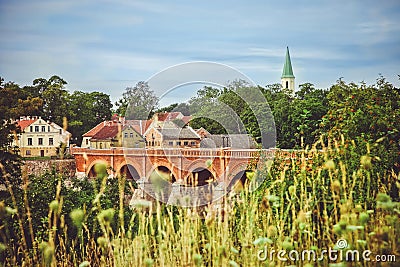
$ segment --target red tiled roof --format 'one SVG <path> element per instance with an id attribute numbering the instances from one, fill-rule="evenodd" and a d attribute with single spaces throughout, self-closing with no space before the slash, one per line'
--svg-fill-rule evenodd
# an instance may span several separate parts
<path id="1" fill-rule="evenodd" d="M 93 136 L 98 132 L 104 127 L 106 122 L 102 122 L 100 123 L 84 134 L 83 133 L 83 137 L 91 137 Z"/>
<path id="2" fill-rule="evenodd" d="M 182 119 L 182 121 L 186 122 L 184 123 L 187 124 L 192 118 L 192 116 L 183 116 Z"/>
<path id="3" fill-rule="evenodd" d="M 98 131 L 97 133 L 92 136 L 91 140 L 106 140 L 111 139 L 116 137 L 118 133 L 122 128 L 122 125 L 114 124 L 106 124 L 106 126 L 105 126 Z"/>
<path id="4" fill-rule="evenodd" d="M 151 120 L 127 120 L 126 123 L 126 125 L 131 125 L 134 129 L 136 131 L 140 134 L 143 135 L 146 130 L 148 129 L 152 122 Z"/>
<path id="5" fill-rule="evenodd" d="M 21 120 L 17 121 L 18 126 L 22 129 L 20 130 L 24 130 L 27 127 L 31 125 L 33 123 L 39 119 L 33 119 L 31 120 Z"/>
<path id="6" fill-rule="evenodd" d="M 158 120 L 161 121 L 167 121 L 176 119 L 180 114 L 181 116 L 181 112 L 167 112 L 165 113 L 158 113 Z"/>

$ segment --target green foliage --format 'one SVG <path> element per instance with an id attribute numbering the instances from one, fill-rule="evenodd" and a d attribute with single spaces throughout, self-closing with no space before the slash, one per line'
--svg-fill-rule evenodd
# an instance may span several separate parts
<path id="1" fill-rule="evenodd" d="M 79 91 L 75 91 L 69 96 L 68 101 L 68 129 L 73 136 L 77 138 L 76 142 L 79 144 L 81 143 L 82 135 L 94 127 L 101 122 L 105 120 L 109 120 L 111 116 L 112 103 L 111 103 L 109 95 L 99 92 L 94 92 L 88 93 Z"/>
<path id="2" fill-rule="evenodd" d="M 0 76 L 0 152 L 0 186 L 6 186 L 6 179 L 10 185 L 16 187 L 20 184 L 21 169 L 20 171 L 21 158 L 17 154 L 19 148 L 12 147 L 12 142 L 19 130 L 11 119 L 18 115 L 17 112 L 18 103 L 19 87 L 13 83 L 2 83 L 5 81 Z M 2 192 L 0 192 L 1 195 L 6 195 Z"/>
<path id="3" fill-rule="evenodd" d="M 331 87 L 328 96 L 329 109 L 321 124 L 328 137 L 336 137 L 343 135 L 347 143 L 354 139 L 358 144 L 375 143 L 370 155 L 374 161 L 379 162 L 380 173 L 392 169 L 400 171 L 400 162 L 399 158 L 400 148 L 400 91 L 382 77 L 379 77 L 376 84 L 367 86 L 364 82 L 359 85 L 353 83 L 347 84 L 341 80 Z"/>
<path id="4" fill-rule="evenodd" d="M 147 82 L 140 81 L 133 87 L 127 87 L 122 97 L 119 101 L 115 103 L 118 107 L 116 112 L 130 119 L 141 119 L 143 120 L 148 119 L 149 115 L 151 115 L 154 110 L 157 109 L 159 99 L 154 93 L 149 86 Z"/>

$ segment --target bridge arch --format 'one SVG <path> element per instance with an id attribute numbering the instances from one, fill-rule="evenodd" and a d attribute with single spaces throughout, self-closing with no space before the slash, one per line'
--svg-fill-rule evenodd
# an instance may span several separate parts
<path id="1" fill-rule="evenodd" d="M 99 160 L 94 160 L 89 166 L 86 171 L 86 176 L 89 178 L 95 178 L 97 174 L 96 175 L 95 169 L 95 165 L 98 164 L 103 164 L 107 166 L 108 169 L 109 165 L 107 161 L 98 159 Z"/>
<path id="2" fill-rule="evenodd" d="M 190 186 L 194 185 L 201 186 L 207 184 L 211 180 L 216 180 L 217 176 L 215 171 L 212 166 L 207 167 L 207 165 L 205 161 L 201 160 L 202 161 L 197 161 L 193 163 L 187 167 L 187 174 L 185 178 L 184 176 L 185 184 Z"/>
<path id="3" fill-rule="evenodd" d="M 229 191 L 236 187 L 240 187 L 244 186 L 247 181 L 247 173 L 251 171 L 251 170 L 248 169 L 247 165 L 241 164 L 232 170 L 229 176 L 229 183 L 227 189 Z"/>
<path id="4" fill-rule="evenodd" d="M 141 177 L 138 170 L 131 164 L 129 163 L 125 163 L 127 164 L 123 164 L 119 169 L 117 173 L 118 177 L 119 175 L 123 175 L 125 176 L 127 180 L 132 180 L 136 181 L 140 179 Z"/>
<path id="5" fill-rule="evenodd" d="M 153 165 L 153 167 L 151 169 L 147 178 L 148 181 L 151 182 L 152 174 L 153 176 L 155 172 L 156 173 L 164 179 L 168 179 L 168 182 L 172 183 L 176 181 L 177 180 L 176 176 L 177 177 L 173 169 L 174 168 L 167 165 L 169 164 L 160 164 L 158 165 Z"/>
<path id="6" fill-rule="evenodd" d="M 207 185 L 211 183 L 216 180 L 216 178 L 212 171 L 211 171 L 207 168 L 203 167 L 199 167 L 194 169 L 190 171 L 190 173 L 186 178 L 186 184 L 190 186 L 202 186 Z"/>
<path id="7" fill-rule="evenodd" d="M 128 168 L 128 172 L 130 170 L 134 171 L 132 176 L 134 176 L 136 172 L 139 177 L 138 180 L 139 178 L 146 176 L 142 174 L 142 165 L 141 167 L 139 163 L 133 161 L 125 160 L 127 161 L 122 161 L 116 168 L 116 175 L 118 176 L 126 172 L 126 168 Z M 124 167 L 125 166 L 127 167 Z"/>

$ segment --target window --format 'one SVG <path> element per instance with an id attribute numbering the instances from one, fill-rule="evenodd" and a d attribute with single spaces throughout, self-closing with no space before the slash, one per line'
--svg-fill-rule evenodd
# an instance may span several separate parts
<path id="1" fill-rule="evenodd" d="M 177 146 L 181 146 L 181 141 L 177 141 L 176 144 Z"/>
<path id="2" fill-rule="evenodd" d="M 46 132 L 46 127 L 44 126 L 42 126 L 41 129 L 42 132 Z"/>
<path id="3" fill-rule="evenodd" d="M 195 146 L 196 144 L 195 140 L 194 142 L 193 140 L 191 143 L 191 146 Z"/>
<path id="4" fill-rule="evenodd" d="M 35 132 L 39 132 L 39 126 L 35 126 Z"/>
<path id="5" fill-rule="evenodd" d="M 128 138 L 128 133 L 124 133 L 124 138 Z"/>
<path id="6" fill-rule="evenodd" d="M 289 83 L 290 82 L 286 81 L 286 86 L 287 90 L 289 87 Z"/>
<path id="7" fill-rule="evenodd" d="M 26 150 L 26 154 L 27 156 L 31 155 L 31 150 Z"/>
<path id="8" fill-rule="evenodd" d="M 90 144 L 89 143 L 89 139 L 86 139 L 86 145 Z"/>
<path id="9" fill-rule="evenodd" d="M 133 133 L 130 133 L 130 138 L 133 138 Z"/>
<path id="10" fill-rule="evenodd" d="M 53 144 L 53 138 L 49 138 L 49 145 L 52 146 Z"/>
<path id="11" fill-rule="evenodd" d="M 188 145 L 188 141 L 184 141 L 184 146 L 187 146 Z"/>
<path id="12" fill-rule="evenodd" d="M 48 132 L 50 132 L 50 126 L 48 126 Z"/>
<path id="13" fill-rule="evenodd" d="M 43 138 L 38 138 L 38 145 L 43 145 Z"/>
<path id="14" fill-rule="evenodd" d="M 33 138 L 28 138 L 28 145 L 31 146 L 32 146 L 32 142 L 33 144 L 32 139 Z"/>
<path id="15" fill-rule="evenodd" d="M 59 129 L 59 133 L 61 136 L 62 132 L 62 129 Z"/>
<path id="16" fill-rule="evenodd" d="M 173 141 L 169 141 L 169 146 L 173 146 Z"/>
<path id="17" fill-rule="evenodd" d="M 30 132 L 33 132 L 33 126 L 30 126 Z"/>

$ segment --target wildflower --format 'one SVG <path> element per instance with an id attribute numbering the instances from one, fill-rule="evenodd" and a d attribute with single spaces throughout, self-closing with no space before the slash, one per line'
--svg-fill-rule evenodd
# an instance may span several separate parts
<path id="1" fill-rule="evenodd" d="M 360 161 L 362 168 L 366 169 L 370 169 L 372 165 L 371 162 L 371 157 L 367 155 L 363 155 L 363 157 L 362 155 Z"/>
<path id="2" fill-rule="evenodd" d="M 44 250 L 43 252 L 44 260 L 46 264 L 46 265 L 50 265 L 53 259 L 54 255 L 54 247 L 52 246 L 47 246 Z"/>
<path id="3" fill-rule="evenodd" d="M 331 189 L 336 193 L 340 193 L 340 189 L 341 185 L 339 181 L 336 179 L 334 180 L 333 181 L 331 185 Z"/>
<path id="4" fill-rule="evenodd" d="M 148 259 L 145 259 L 144 263 L 146 264 L 144 265 L 148 267 L 153 266 L 154 262 L 154 260 L 150 258 L 146 258 Z"/>
<path id="5" fill-rule="evenodd" d="M 368 222 L 369 218 L 369 217 L 368 213 L 362 212 L 364 213 L 360 213 L 359 218 L 360 223 L 363 225 L 364 225 Z"/>
<path id="6" fill-rule="evenodd" d="M 110 208 L 111 209 L 102 210 L 97 216 L 98 219 L 100 223 L 104 224 L 107 223 L 107 224 L 111 222 L 113 220 L 114 214 L 115 213 L 114 209 Z"/>
<path id="7" fill-rule="evenodd" d="M 132 206 L 136 208 L 150 208 L 152 204 L 152 202 L 144 199 L 135 199 L 137 200 L 132 200 L 130 204 L 130 206 Z"/>
<path id="8" fill-rule="evenodd" d="M 50 210 L 53 211 L 57 211 L 59 206 L 59 204 L 57 200 L 53 200 L 49 205 Z"/>
<path id="9" fill-rule="evenodd" d="M 199 254 L 194 254 L 193 259 L 196 266 L 201 266 L 202 260 L 202 256 Z"/>
<path id="10" fill-rule="evenodd" d="M 90 262 L 88 261 L 84 261 L 78 266 L 81 267 L 89 267 L 90 266 Z"/>
<path id="11" fill-rule="evenodd" d="M 84 214 L 83 210 L 79 209 L 75 209 L 70 212 L 70 218 L 71 218 L 74 225 L 78 228 L 80 228 L 84 219 Z"/>
<path id="12" fill-rule="evenodd" d="M 333 160 L 327 160 L 324 164 L 324 169 L 332 170 L 335 169 L 335 164 Z"/>
<path id="13" fill-rule="evenodd" d="M 275 227 L 277 226 L 271 225 L 267 228 L 267 233 L 268 237 L 273 237 L 277 236 L 278 232 L 277 228 Z"/>
<path id="14" fill-rule="evenodd" d="M 98 245 L 102 248 L 105 248 L 107 244 L 107 239 L 104 237 L 98 237 L 97 240 Z"/>

